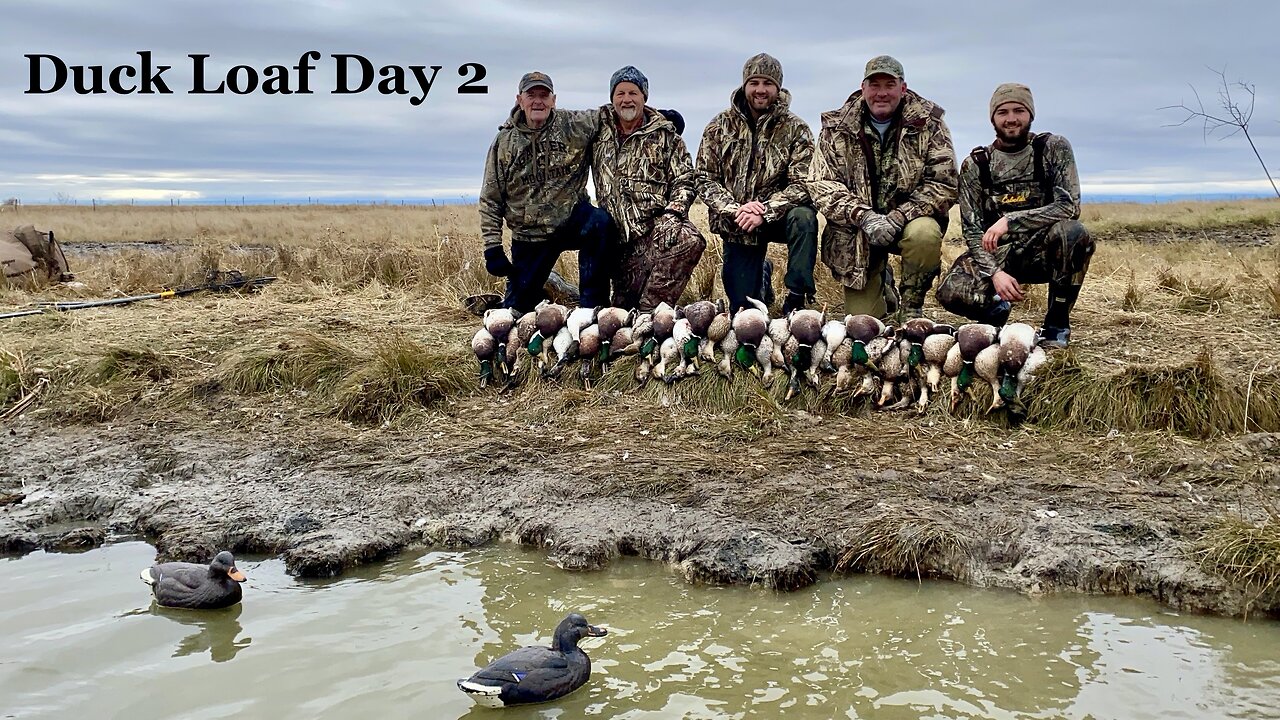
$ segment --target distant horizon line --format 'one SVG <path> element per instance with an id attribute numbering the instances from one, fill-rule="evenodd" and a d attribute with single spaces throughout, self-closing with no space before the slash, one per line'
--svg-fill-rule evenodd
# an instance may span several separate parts
<path id="1" fill-rule="evenodd" d="M 319 197 L 313 196 L 245 196 L 237 197 L 199 198 L 181 198 L 132 200 L 85 198 L 50 198 L 43 202 L 34 202 L 18 199 L 17 206 L 148 206 L 268 206 L 272 205 L 293 206 L 315 205 L 319 206 L 342 205 L 401 206 L 475 205 L 479 198 L 460 196 L 456 198 L 424 197 L 377 198 L 350 196 Z M 1128 202 L 1145 203 L 1271 199 L 1280 199 L 1269 193 L 1224 192 L 1220 193 L 1082 193 L 1082 204 L 1124 203 Z"/>

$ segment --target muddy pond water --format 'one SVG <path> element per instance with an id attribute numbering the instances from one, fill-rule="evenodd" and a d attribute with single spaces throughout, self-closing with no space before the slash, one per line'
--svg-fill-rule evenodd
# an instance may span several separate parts
<path id="1" fill-rule="evenodd" d="M 741 587 L 690 586 L 656 563 L 625 558 L 600 573 L 566 573 L 546 563 L 544 553 L 504 545 L 462 552 L 414 553 L 328 581 L 304 581 L 288 576 L 280 560 L 242 558 L 238 564 L 248 577 L 243 604 L 229 610 L 204 613 L 158 609 L 137 574 L 156 554 L 143 542 L 121 542 L 80 554 L 38 554 L 0 559 L 0 718 L 582 718 L 1280 718 L 1280 622 L 1181 615 L 1139 600 L 1072 596 L 1037 599 L 943 582 L 920 583 L 876 577 L 834 577 L 792 594 Z M 611 630 L 607 639 L 587 641 L 594 672 L 586 688 L 551 704 L 500 710 L 480 709 L 455 688 L 455 680 L 517 646 L 548 642 L 551 629 L 567 612 L 577 610 Z"/>

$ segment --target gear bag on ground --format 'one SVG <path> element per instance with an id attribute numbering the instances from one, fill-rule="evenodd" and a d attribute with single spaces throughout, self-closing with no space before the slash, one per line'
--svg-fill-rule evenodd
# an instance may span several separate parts
<path id="1" fill-rule="evenodd" d="M 26 275 L 32 279 L 45 279 L 56 282 L 72 279 L 65 256 L 53 233 L 37 231 L 32 225 L 25 225 L 8 232 L 0 231 L 0 264 L 5 278 L 21 278 Z"/>

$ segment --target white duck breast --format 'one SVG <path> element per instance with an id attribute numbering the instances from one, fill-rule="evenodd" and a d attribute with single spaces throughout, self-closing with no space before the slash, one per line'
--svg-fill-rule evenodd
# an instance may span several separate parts
<path id="1" fill-rule="evenodd" d="M 827 351 L 822 359 L 822 368 L 827 371 L 835 370 L 835 365 L 832 356 L 834 352 L 843 342 L 847 335 L 846 326 L 844 320 L 829 320 L 823 325 L 822 332 Z"/>

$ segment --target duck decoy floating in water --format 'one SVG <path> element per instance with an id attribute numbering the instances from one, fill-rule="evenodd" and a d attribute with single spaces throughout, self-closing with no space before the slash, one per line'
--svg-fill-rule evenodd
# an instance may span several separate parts
<path id="1" fill-rule="evenodd" d="M 149 585 L 158 603 L 163 606 L 193 609 L 215 609 L 229 607 L 241 601 L 242 593 L 240 583 L 245 581 L 245 575 L 236 568 L 233 554 L 227 550 L 217 554 L 209 565 L 180 562 L 171 562 L 154 565 L 141 571 L 141 579 Z"/>
<path id="2" fill-rule="evenodd" d="M 607 629 L 590 625 L 582 614 L 571 613 L 557 626 L 551 647 L 523 647 L 497 659 L 468 678 L 457 682 L 458 687 L 479 705 L 494 708 L 520 704 L 545 702 L 565 696 L 582 686 L 590 677 L 590 659 L 577 643 L 584 637 L 597 637 L 607 635 Z"/>

